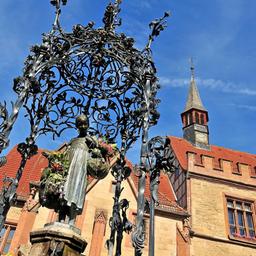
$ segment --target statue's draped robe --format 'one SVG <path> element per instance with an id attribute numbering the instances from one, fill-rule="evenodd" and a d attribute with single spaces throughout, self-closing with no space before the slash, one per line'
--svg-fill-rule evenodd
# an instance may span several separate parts
<path id="1" fill-rule="evenodd" d="M 72 203 L 76 205 L 77 209 L 82 210 L 85 198 L 86 189 L 87 183 L 87 163 L 89 155 L 88 148 L 84 137 L 82 138 L 76 138 L 71 140 L 67 150 L 67 156 L 70 162 L 67 179 L 64 186 L 64 198 L 66 201 L 68 206 L 71 206 Z"/>

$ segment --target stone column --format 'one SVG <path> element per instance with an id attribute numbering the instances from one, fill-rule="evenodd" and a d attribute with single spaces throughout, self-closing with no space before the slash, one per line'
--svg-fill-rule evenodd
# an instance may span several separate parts
<path id="1" fill-rule="evenodd" d="M 97 210 L 95 216 L 95 218 L 93 230 L 93 234 L 92 236 L 90 249 L 89 256 L 100 256 L 102 248 L 103 241 L 105 233 L 106 226 L 107 220 L 107 213 L 103 210 Z"/>
<path id="2" fill-rule="evenodd" d="M 80 235 L 80 230 L 74 227 L 64 223 L 54 222 L 55 223 L 46 224 L 44 228 L 30 233 L 30 240 L 32 247 L 30 251 L 29 256 L 48 256 L 52 255 L 69 256 L 79 256 L 85 250 L 87 243 Z"/>
<path id="3" fill-rule="evenodd" d="M 39 202 L 35 198 L 36 192 L 36 188 L 31 186 L 30 191 L 30 195 L 25 204 L 22 210 L 21 214 L 19 218 L 18 224 L 16 228 L 9 251 L 9 252 L 14 254 L 15 255 L 16 255 L 18 250 L 22 247 L 28 247 L 30 232 L 32 229 L 37 213 L 38 209 L 40 206 Z"/>

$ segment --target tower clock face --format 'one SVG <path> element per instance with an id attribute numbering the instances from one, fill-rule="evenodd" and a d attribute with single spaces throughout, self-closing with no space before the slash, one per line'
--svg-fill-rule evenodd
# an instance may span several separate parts
<path id="1" fill-rule="evenodd" d="M 208 141 L 207 134 L 198 132 L 196 132 L 196 141 L 200 143 L 208 144 Z"/>

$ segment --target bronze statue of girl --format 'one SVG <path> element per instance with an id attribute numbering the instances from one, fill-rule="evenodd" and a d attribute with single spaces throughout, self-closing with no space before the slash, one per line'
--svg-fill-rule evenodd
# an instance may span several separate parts
<path id="1" fill-rule="evenodd" d="M 96 137 L 90 136 L 87 133 L 89 127 L 88 118 L 83 114 L 76 118 L 76 127 L 79 132 L 79 136 L 71 140 L 64 152 L 49 152 L 45 154 L 49 161 L 49 166 L 45 169 L 40 182 L 40 201 L 43 206 L 54 209 L 59 213 L 59 221 L 63 222 L 67 220 L 70 225 L 74 225 L 77 214 L 81 213 L 85 199 L 88 174 L 97 179 L 102 179 L 108 174 L 110 167 L 109 159 L 106 156 L 105 152 Z"/>

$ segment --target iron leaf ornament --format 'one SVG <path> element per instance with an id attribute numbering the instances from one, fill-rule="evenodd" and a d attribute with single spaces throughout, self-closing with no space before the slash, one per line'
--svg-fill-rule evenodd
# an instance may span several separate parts
<path id="1" fill-rule="evenodd" d="M 160 35 L 161 31 L 163 31 L 167 26 L 166 18 L 170 16 L 172 14 L 169 11 L 164 13 L 163 17 L 153 20 L 149 25 L 150 30 L 151 28 L 151 34 L 149 36 L 148 45 L 147 43 L 146 49 L 150 49 L 152 43 L 156 37 Z"/>

